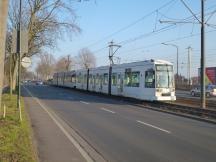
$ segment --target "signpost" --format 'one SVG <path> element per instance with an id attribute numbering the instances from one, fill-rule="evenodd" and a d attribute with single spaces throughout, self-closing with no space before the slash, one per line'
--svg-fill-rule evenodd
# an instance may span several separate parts
<path id="1" fill-rule="evenodd" d="M 19 110 L 20 117 L 20 121 L 22 121 L 21 107 L 20 104 L 20 94 L 21 90 L 20 85 L 21 67 L 21 60 L 22 56 L 26 53 L 28 53 L 28 31 L 24 30 L 21 30 L 21 26 L 22 10 L 22 0 L 19 0 L 19 16 L 18 18 L 19 20 L 17 24 L 17 31 L 16 29 L 13 33 L 12 40 L 12 53 L 16 54 L 17 55 L 18 67 L 17 90 L 17 107 Z M 25 58 L 24 60 L 24 66 L 29 66 L 29 63 L 25 63 Z M 27 62 L 29 61 L 28 59 Z"/>

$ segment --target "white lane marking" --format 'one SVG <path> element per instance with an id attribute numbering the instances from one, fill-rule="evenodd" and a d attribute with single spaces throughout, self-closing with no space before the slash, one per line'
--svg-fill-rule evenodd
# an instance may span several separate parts
<path id="1" fill-rule="evenodd" d="M 90 104 L 89 103 L 84 101 L 80 101 L 80 103 L 86 104 Z"/>
<path id="2" fill-rule="evenodd" d="M 25 87 L 23 86 L 24 88 L 35 101 L 43 108 L 54 122 L 60 129 L 69 140 L 78 150 L 85 159 L 88 162 L 94 162 L 94 161 L 88 154 L 79 144 L 65 129 L 55 118 L 48 109 L 48 108 L 41 103 L 38 98 L 34 97 L 32 93 Z"/>
<path id="3" fill-rule="evenodd" d="M 105 108 L 101 108 L 102 110 L 115 114 L 115 112 L 107 109 Z"/>
<path id="4" fill-rule="evenodd" d="M 75 100 L 74 99 L 73 97 L 67 97 L 67 99 Z"/>
<path id="5" fill-rule="evenodd" d="M 153 125 L 143 122 L 139 120 L 137 120 L 137 122 L 150 127 L 154 128 L 167 133 L 170 134 L 172 132 L 167 130 L 166 130 Z"/>

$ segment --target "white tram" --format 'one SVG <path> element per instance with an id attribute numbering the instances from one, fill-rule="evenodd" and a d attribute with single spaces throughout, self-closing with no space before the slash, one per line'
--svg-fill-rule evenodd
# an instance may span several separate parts
<path id="1" fill-rule="evenodd" d="M 96 92 L 101 93 L 109 94 L 119 96 L 129 97 L 144 100 L 148 100 L 153 101 L 157 100 L 162 101 L 171 101 L 176 100 L 175 92 L 174 77 L 173 64 L 167 61 L 161 60 L 148 60 L 144 61 L 115 65 L 111 66 L 113 67 L 105 66 L 95 68 L 78 70 L 74 71 L 66 72 L 55 73 L 53 77 L 53 84 L 57 86 L 61 86 L 74 88 Z"/>

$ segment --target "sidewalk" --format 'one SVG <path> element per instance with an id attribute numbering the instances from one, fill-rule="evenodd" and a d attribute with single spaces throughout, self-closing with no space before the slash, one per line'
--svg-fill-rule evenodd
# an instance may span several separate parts
<path id="1" fill-rule="evenodd" d="M 33 132 L 36 143 L 39 159 L 42 162 L 82 162 L 86 161 L 82 156 L 75 146 L 73 145 L 65 135 L 53 121 L 46 111 L 38 104 L 34 98 L 30 97 L 24 97 L 25 105 L 25 107 L 30 117 L 31 122 L 32 124 Z"/>

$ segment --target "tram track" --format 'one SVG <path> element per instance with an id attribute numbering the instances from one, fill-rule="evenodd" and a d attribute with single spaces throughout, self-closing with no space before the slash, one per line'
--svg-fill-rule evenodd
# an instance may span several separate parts
<path id="1" fill-rule="evenodd" d="M 200 107 L 200 101 L 199 99 L 191 98 L 179 97 L 176 99 L 178 100 L 174 102 L 177 104 L 183 105 L 187 105 L 195 107 Z M 209 109 L 215 109 L 216 111 L 216 101 L 210 100 L 206 100 L 206 107 Z"/>
<path id="2" fill-rule="evenodd" d="M 204 108 L 200 108 L 199 102 L 200 101 L 196 99 L 180 98 L 180 97 L 175 101 L 163 102 L 165 101 L 145 101 L 132 98 L 121 97 L 117 96 L 110 96 L 110 97 L 122 100 L 128 102 L 129 100 L 129 104 L 132 104 L 141 107 L 164 112 L 173 114 L 186 117 L 204 121 L 216 124 L 216 106 L 214 101 L 207 101 L 207 108 L 203 109 Z"/>
<path id="3" fill-rule="evenodd" d="M 124 101 L 129 103 L 130 104 L 135 105 L 140 107 L 163 112 L 172 114 L 185 117 L 194 119 L 207 122 L 216 124 L 216 109 L 213 104 L 215 104 L 214 101 L 208 101 L 208 104 L 211 104 L 211 108 L 208 107 L 204 109 L 199 107 L 199 102 L 194 100 L 189 100 L 184 98 L 178 99 L 180 100 L 170 102 L 154 101 L 145 101 L 132 98 L 123 97 L 117 96 L 109 96 L 109 97 Z M 105 94 L 101 94 L 99 95 L 103 95 Z"/>
<path id="4" fill-rule="evenodd" d="M 173 114 L 186 117 L 195 119 L 212 123 L 216 124 L 216 109 L 211 109 L 207 108 L 205 109 L 193 106 L 193 107 L 188 105 L 188 106 L 184 104 L 185 105 L 178 104 L 180 103 L 176 104 L 175 102 L 171 103 L 163 102 L 142 102 L 142 104 L 136 104 L 139 106 L 151 109 L 158 111 L 162 111 L 164 112 Z"/>

